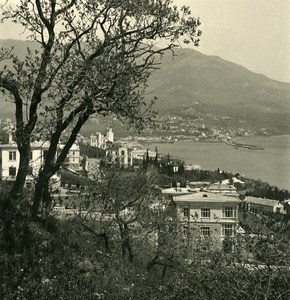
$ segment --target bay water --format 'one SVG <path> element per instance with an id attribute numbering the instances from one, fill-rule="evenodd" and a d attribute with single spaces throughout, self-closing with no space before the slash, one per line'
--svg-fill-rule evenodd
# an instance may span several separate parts
<path id="1" fill-rule="evenodd" d="M 245 137 L 233 140 L 236 142 L 260 146 L 264 147 L 264 150 L 254 150 L 243 148 L 237 149 L 222 142 L 217 143 L 182 141 L 177 141 L 173 143 L 160 143 L 151 145 L 150 149 L 154 150 L 156 145 L 159 153 L 170 154 L 183 160 L 187 163 L 200 165 L 203 170 L 216 170 L 218 169 L 230 172 L 234 174 L 239 173 L 247 178 L 258 179 L 267 182 L 271 185 L 290 190 L 290 135 L 285 135 L 281 136 L 261 137 Z"/>

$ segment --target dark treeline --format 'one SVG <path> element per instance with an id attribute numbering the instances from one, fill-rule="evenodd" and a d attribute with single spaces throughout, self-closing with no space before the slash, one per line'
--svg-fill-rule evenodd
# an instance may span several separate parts
<path id="1" fill-rule="evenodd" d="M 84 144 L 85 143 L 80 143 L 80 151 L 81 155 L 84 155 L 90 158 L 104 158 L 106 153 L 104 149 L 99 148 Z"/>
<path id="2" fill-rule="evenodd" d="M 235 174 L 218 169 L 214 171 L 206 170 L 185 170 L 184 166 L 186 162 L 174 158 L 169 155 L 165 155 L 160 158 L 158 155 L 158 150 L 155 159 L 149 158 L 148 153 L 143 161 L 143 166 L 157 169 L 159 173 L 168 177 L 167 183 L 174 187 L 179 183 L 181 187 L 186 187 L 186 184 L 191 181 L 207 181 L 211 183 L 219 182 L 228 179 L 229 184 L 234 184 L 238 191 L 243 191 L 244 196 L 250 196 L 275 200 L 282 201 L 289 199 L 290 195 L 289 191 L 285 189 L 281 189 L 276 186 L 272 186 L 268 183 L 253 179 L 245 178 L 238 173 Z M 233 177 L 234 177 L 246 183 L 243 185 L 233 182 Z"/>

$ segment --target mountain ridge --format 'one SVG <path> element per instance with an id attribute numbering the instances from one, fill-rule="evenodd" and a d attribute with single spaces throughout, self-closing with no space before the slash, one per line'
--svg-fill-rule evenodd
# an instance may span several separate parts
<path id="1" fill-rule="evenodd" d="M 166 53 L 162 59 L 161 68 L 155 71 L 149 79 L 146 95 L 147 100 L 156 95 L 158 99 L 155 108 L 161 116 L 171 114 L 189 118 L 197 115 L 215 115 L 223 117 L 229 117 L 245 122 L 250 126 L 259 128 L 264 127 L 269 128 L 272 134 L 279 134 L 290 133 L 290 124 L 286 121 L 290 116 L 290 83 L 281 82 L 270 78 L 262 74 L 255 73 L 240 65 L 223 59 L 217 56 L 203 54 L 199 51 L 187 48 L 177 48 L 173 57 L 170 53 Z M 14 40 L 0 40 L 0 46 L 14 47 L 14 52 L 23 59 L 26 46 L 35 48 L 39 46 L 34 43 Z M 14 114 L 13 107 L 5 102 L 5 112 L 1 111 L 0 116 Z M 4 99 L 0 95 L 2 104 Z"/>

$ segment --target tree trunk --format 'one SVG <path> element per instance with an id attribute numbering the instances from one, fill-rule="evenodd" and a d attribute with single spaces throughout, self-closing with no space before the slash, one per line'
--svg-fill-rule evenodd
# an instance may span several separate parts
<path id="1" fill-rule="evenodd" d="M 28 143 L 24 144 L 22 147 L 18 147 L 18 149 L 20 156 L 19 168 L 17 173 L 15 182 L 9 194 L 14 199 L 18 199 L 22 194 L 25 183 L 26 177 L 28 170 L 29 165 L 30 153 L 31 150 L 29 140 Z"/>
<path id="2" fill-rule="evenodd" d="M 44 170 L 40 171 L 39 176 L 37 182 L 35 186 L 34 196 L 32 208 L 32 217 L 36 217 L 39 212 L 39 209 L 42 202 L 45 205 L 46 211 L 48 208 L 50 196 L 49 193 L 49 178 L 46 173 L 45 175 Z"/>
<path id="3" fill-rule="evenodd" d="M 129 229 L 128 224 L 122 222 L 118 220 L 120 232 L 121 240 L 122 253 L 123 259 L 125 256 L 127 251 L 128 253 L 128 257 L 130 262 L 133 262 L 134 258 L 133 250 L 131 245 L 130 238 Z"/>
<path id="4" fill-rule="evenodd" d="M 82 126 L 87 120 L 90 114 L 89 113 L 82 116 L 80 116 L 69 137 L 64 147 L 58 156 L 55 162 L 55 157 L 57 152 L 57 148 L 61 134 L 66 127 L 62 131 L 62 129 L 57 130 L 53 135 L 50 140 L 50 144 L 43 169 L 39 175 L 37 183 L 35 189 L 33 200 L 32 215 L 36 217 L 40 207 L 40 204 L 43 203 L 48 206 L 51 199 L 49 189 L 49 180 L 59 169 L 63 163 L 71 147 L 75 141 L 78 134 Z"/>
<path id="5" fill-rule="evenodd" d="M 125 239 L 125 245 L 128 251 L 129 261 L 132 262 L 133 262 L 134 256 L 132 246 L 130 240 L 130 236 L 129 231 L 128 224 L 124 223 L 124 227 Z"/>

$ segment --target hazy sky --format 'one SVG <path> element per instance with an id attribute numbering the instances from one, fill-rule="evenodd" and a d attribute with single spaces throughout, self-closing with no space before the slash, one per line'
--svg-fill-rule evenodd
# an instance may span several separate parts
<path id="1" fill-rule="evenodd" d="M 198 50 L 206 54 L 215 55 L 242 65 L 255 72 L 264 74 L 273 79 L 290 82 L 290 0 L 173 0 L 178 5 L 187 5 L 191 6 L 193 16 L 200 17 L 202 24 L 201 28 L 203 32 L 201 39 L 201 44 Z M 12 24 L 0 25 L 0 38 L 13 38 L 24 39 L 25 35 L 19 35 L 19 28 Z M 16 0 L 9 0 L 9 3 L 18 1 Z M 1 4 L 5 0 L 0 0 Z"/>

